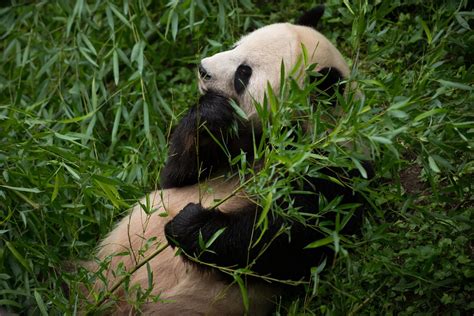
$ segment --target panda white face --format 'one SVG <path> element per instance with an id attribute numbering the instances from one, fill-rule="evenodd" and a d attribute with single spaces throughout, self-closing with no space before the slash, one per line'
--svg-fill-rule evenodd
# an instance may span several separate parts
<path id="1" fill-rule="evenodd" d="M 279 23 L 263 27 L 243 37 L 235 44 L 233 49 L 225 51 L 203 59 L 199 67 L 199 86 L 201 93 L 211 92 L 220 94 L 235 100 L 250 119 L 255 113 L 254 101 L 262 104 L 267 84 L 270 84 L 275 91 L 279 90 L 281 65 L 283 61 L 287 73 L 294 68 L 302 52 L 302 45 L 306 48 L 310 65 L 316 62 L 317 68 L 331 67 L 336 68 L 346 78 L 349 73 L 349 69 L 341 54 L 322 34 L 309 27 L 296 25 L 288 23 Z M 298 82 L 303 83 L 302 76 Z"/>

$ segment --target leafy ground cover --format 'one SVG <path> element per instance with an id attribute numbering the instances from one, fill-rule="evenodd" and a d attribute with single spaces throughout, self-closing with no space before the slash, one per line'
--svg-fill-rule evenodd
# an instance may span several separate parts
<path id="1" fill-rule="evenodd" d="M 12 1 L 0 7 L 0 306 L 9 311 L 25 314 L 74 314 L 80 301 L 78 284 L 88 278 L 82 273 L 70 272 L 69 263 L 89 258 L 98 242 L 140 197 L 158 187 L 157 179 L 165 158 L 170 128 L 197 98 L 196 65 L 201 58 L 225 49 L 243 34 L 260 26 L 279 21 L 290 21 L 314 4 L 310 1 L 216 1 L 196 0 L 160 2 L 162 1 L 43 1 L 27 3 Z M 300 148 L 307 150 L 319 149 L 328 155 L 316 163 L 352 167 L 361 173 L 361 179 L 354 183 L 367 197 L 370 207 L 358 239 L 346 240 L 330 239 L 339 254 L 315 270 L 313 280 L 299 296 L 283 299 L 275 314 L 472 314 L 474 308 L 472 255 L 474 108 L 473 100 L 474 54 L 473 12 L 467 1 L 342 1 L 327 1 L 321 29 L 351 61 L 353 77 L 365 97 L 342 102 L 343 114 L 329 126 L 320 122 L 316 131 L 320 137 Z M 266 151 L 270 165 L 292 171 L 296 175 L 304 172 L 315 162 L 284 150 L 287 139 L 279 132 L 292 127 L 285 113 L 277 114 L 267 132 L 271 148 Z M 265 185 L 269 175 L 262 172 L 247 188 L 270 204 L 287 191 L 288 181 L 283 177 L 271 186 Z M 374 162 L 375 179 L 365 181 L 359 157 L 340 146 L 348 140 L 366 144 Z M 306 105 L 297 89 L 289 87 L 290 93 L 274 97 L 272 105 Z M 326 113 L 321 110 L 311 115 L 315 121 Z"/>

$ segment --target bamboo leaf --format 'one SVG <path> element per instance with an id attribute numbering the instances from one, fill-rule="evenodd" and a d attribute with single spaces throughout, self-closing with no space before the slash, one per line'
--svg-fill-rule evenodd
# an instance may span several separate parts
<path id="1" fill-rule="evenodd" d="M 248 118 L 246 114 L 242 109 L 235 101 L 236 100 L 230 99 L 229 103 L 234 110 L 237 115 L 241 118 L 246 121 L 248 121 Z"/>
<path id="2" fill-rule="evenodd" d="M 427 37 L 428 44 L 430 45 L 432 42 L 432 36 L 431 32 L 428 27 L 425 21 L 421 18 L 419 18 L 419 20 L 425 33 Z"/>
<path id="3" fill-rule="evenodd" d="M 77 172 L 74 169 L 68 165 L 64 163 L 63 164 L 63 165 L 66 169 L 76 180 L 80 180 L 81 179 Z"/>
<path id="4" fill-rule="evenodd" d="M 3 187 L 11 190 L 23 192 L 38 193 L 40 193 L 44 191 L 42 191 L 36 188 L 32 188 L 20 187 L 5 185 L 0 185 L 0 187 Z"/>
<path id="5" fill-rule="evenodd" d="M 446 87 L 458 89 L 463 90 L 470 91 L 474 90 L 474 87 L 472 86 L 461 83 L 449 81 L 441 79 L 436 80 L 442 85 Z"/>
<path id="6" fill-rule="evenodd" d="M 438 166 L 432 156 L 429 156 L 428 159 L 430 168 L 436 173 L 439 173 L 440 171 L 439 167 Z"/>
<path id="7" fill-rule="evenodd" d="M 79 35 L 86 45 L 91 53 L 96 56 L 97 56 L 97 52 L 95 48 L 88 38 L 84 33 L 80 33 Z"/>
<path id="8" fill-rule="evenodd" d="M 118 55 L 116 50 L 114 50 L 113 53 L 113 59 L 112 57 L 113 63 L 113 72 L 115 85 L 117 86 L 119 82 L 119 66 Z"/>
<path id="9" fill-rule="evenodd" d="M 83 47 L 79 46 L 79 52 L 85 57 L 87 61 L 97 68 L 99 68 L 98 64 L 92 59 Z"/>
<path id="10" fill-rule="evenodd" d="M 59 190 L 59 177 L 58 173 L 56 173 L 55 178 L 54 187 L 51 198 L 51 201 L 54 201 L 56 198 L 58 194 Z"/>
<path id="11" fill-rule="evenodd" d="M 263 203 L 263 209 L 260 215 L 256 226 L 259 227 L 267 218 L 268 213 L 272 204 L 273 194 L 271 191 L 266 195 L 266 197 Z"/>
<path id="12" fill-rule="evenodd" d="M 205 249 L 207 249 L 212 246 L 212 245 L 219 237 L 219 236 L 223 234 L 226 229 L 226 227 L 223 227 L 214 233 L 211 237 L 206 243 L 205 245 Z"/>
<path id="13" fill-rule="evenodd" d="M 26 260 L 16 249 L 13 245 L 13 244 L 8 241 L 5 241 L 5 244 L 12 254 L 17 260 L 28 272 L 32 273 L 31 267 L 30 266 Z"/>
<path id="14" fill-rule="evenodd" d="M 321 247 L 331 243 L 334 241 L 334 236 L 328 236 L 328 237 L 315 241 L 309 244 L 304 248 L 306 249 L 311 249 Z"/>
<path id="15" fill-rule="evenodd" d="M 111 139 L 112 144 L 115 144 L 117 141 L 117 134 L 120 123 L 120 120 L 122 112 L 122 107 L 121 103 L 120 103 L 117 108 L 115 115 L 114 122 L 112 130 Z"/>
<path id="16" fill-rule="evenodd" d="M 351 157 L 352 160 L 354 164 L 359 171 L 363 178 L 367 179 L 367 173 L 365 169 L 357 159 Z"/>
<path id="17" fill-rule="evenodd" d="M 420 121 L 428 117 L 438 114 L 442 113 L 446 113 L 446 111 L 445 109 L 435 108 L 437 109 L 432 109 L 421 114 L 415 117 L 414 121 Z"/>
<path id="18" fill-rule="evenodd" d="M 153 141 L 150 130 L 150 126 L 149 109 L 148 103 L 145 100 L 143 103 L 144 125 L 144 128 L 145 134 L 150 143 L 154 142 Z"/>
<path id="19" fill-rule="evenodd" d="M 173 40 L 176 40 L 177 35 L 178 31 L 179 16 L 178 15 L 174 10 L 173 13 L 171 21 L 171 32 Z"/>
<path id="20" fill-rule="evenodd" d="M 241 294 L 243 304 L 246 312 L 249 310 L 249 299 L 248 295 L 247 288 L 241 277 L 238 274 L 234 273 L 233 275 L 234 279 L 237 283 L 239 286 Z"/>
<path id="21" fill-rule="evenodd" d="M 392 144 L 392 141 L 389 139 L 384 137 L 378 136 L 370 136 L 369 138 L 374 141 L 382 144 Z"/>
<path id="22" fill-rule="evenodd" d="M 67 119 L 58 121 L 60 123 L 68 124 L 71 123 L 79 122 L 85 120 L 94 116 L 99 109 L 100 108 L 98 108 L 93 111 L 92 111 L 85 115 L 74 118 Z"/>
<path id="23" fill-rule="evenodd" d="M 46 316 L 48 316 L 49 315 L 47 311 L 47 309 L 43 300 L 41 296 L 36 289 L 34 292 L 34 296 L 37 304 L 41 313 L 41 315 Z"/>
<path id="24" fill-rule="evenodd" d="M 347 0 L 343 0 L 344 5 L 346 6 L 352 15 L 356 15 L 355 14 L 353 10 L 350 5 L 349 1 Z"/>
<path id="25" fill-rule="evenodd" d="M 111 9 L 115 16 L 121 20 L 128 28 L 132 29 L 132 27 L 129 22 L 123 14 L 119 11 L 118 10 L 114 5 L 110 4 L 109 5 L 110 9 Z"/>

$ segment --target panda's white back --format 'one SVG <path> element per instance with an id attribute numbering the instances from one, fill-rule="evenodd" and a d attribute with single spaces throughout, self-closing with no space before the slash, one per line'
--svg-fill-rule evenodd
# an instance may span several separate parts
<path id="1" fill-rule="evenodd" d="M 121 276 L 115 276 L 113 271 L 118 271 L 120 265 L 128 271 L 151 255 L 154 251 L 166 242 L 164 227 L 173 217 L 189 203 L 199 203 L 210 208 L 215 202 L 228 197 L 228 193 L 233 191 L 238 185 L 238 180 L 224 181 L 220 178 L 199 184 L 177 189 L 157 190 L 150 193 L 147 202 L 145 198 L 141 201 L 142 206 L 149 203 L 154 212 L 147 215 L 141 205 L 136 205 L 129 214 L 119 222 L 114 230 L 101 242 L 97 258 L 104 261 L 109 255 L 114 255 L 106 274 L 107 285 L 98 279 L 94 290 L 98 292 L 117 283 Z M 184 262 L 180 256 L 176 256 L 176 251 L 169 247 L 148 262 L 153 273 L 153 286 L 152 295 L 160 295 L 161 302 L 147 303 L 140 308 L 144 314 L 169 315 L 241 315 L 245 312 L 240 291 L 236 284 L 231 285 L 216 273 L 202 270 Z M 248 288 L 250 301 L 250 311 L 252 315 L 266 315 L 273 307 L 272 296 L 278 293 L 278 288 L 262 283 L 255 283 Z M 130 288 L 140 286 L 143 291 L 149 287 L 149 275 L 145 264 L 130 277 Z M 115 306 L 114 315 L 129 315 L 132 310 L 125 298 L 133 300 L 134 290 L 127 295 L 122 289 L 115 293 L 124 300 Z M 231 211 L 248 202 L 244 196 L 236 195 L 219 206 L 223 212 Z M 97 266 L 91 264 L 90 269 L 97 270 Z M 186 196 L 186 201 L 179 197 Z"/>

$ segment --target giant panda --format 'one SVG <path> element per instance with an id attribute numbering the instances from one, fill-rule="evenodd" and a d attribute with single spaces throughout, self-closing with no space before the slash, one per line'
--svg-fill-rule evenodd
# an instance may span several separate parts
<path id="1" fill-rule="evenodd" d="M 160 176 L 161 189 L 152 192 L 135 206 L 131 211 L 100 244 L 93 266 L 99 278 L 89 294 L 96 297 L 102 292 L 114 290 L 112 304 L 116 314 L 133 312 L 131 301 L 142 291 L 157 296 L 156 301 L 148 301 L 141 305 L 140 312 L 147 314 L 170 315 L 267 315 L 273 307 L 275 295 L 280 295 L 283 288 L 278 282 L 268 282 L 269 279 L 298 280 L 307 278 L 311 267 L 317 265 L 326 250 L 303 249 L 309 243 L 324 237 L 320 232 L 295 221 L 288 221 L 275 215 L 269 215 L 269 225 L 256 247 L 251 241 L 260 231 L 254 226 L 261 208 L 244 193 L 237 177 L 228 176 L 229 156 L 245 151 L 251 158 L 254 139 L 260 137 L 259 123 L 255 108 L 256 101 L 263 105 L 267 83 L 276 91 L 279 87 L 281 63 L 288 69 L 294 67 L 305 46 L 311 63 L 317 64 L 316 70 L 325 75 L 320 88 L 329 91 L 349 75 L 349 68 L 341 54 L 327 38 L 312 27 L 317 24 L 324 10 L 319 7 L 305 13 L 295 24 L 281 23 L 265 26 L 241 38 L 231 49 L 203 59 L 198 68 L 199 88 L 202 94 L 197 105 L 193 106 L 175 127 L 170 140 L 169 156 Z M 299 207 L 301 212 L 318 213 L 317 197 L 322 194 L 329 200 L 341 195 L 344 202 L 352 202 L 358 198 L 350 188 L 322 179 L 313 178 L 306 181 L 302 190 L 314 193 L 294 195 L 294 206 Z M 253 275 L 266 276 L 266 281 L 253 276 L 245 280 L 249 305 L 244 307 L 241 290 L 229 275 L 234 269 L 250 269 Z M 122 279 L 124 272 L 134 271 L 127 279 L 128 289 L 111 287 Z M 235 102 L 246 115 L 247 120 L 240 120 L 231 102 Z M 229 151 L 225 154 L 210 134 L 224 142 Z M 214 238 L 207 251 L 202 252 L 200 244 Z M 286 227 L 286 233 L 274 237 L 282 227 Z M 306 73 L 302 72 L 297 80 L 302 84 Z M 221 201 L 218 207 L 214 207 L 216 201 Z M 164 247 L 168 242 L 171 247 Z"/>

